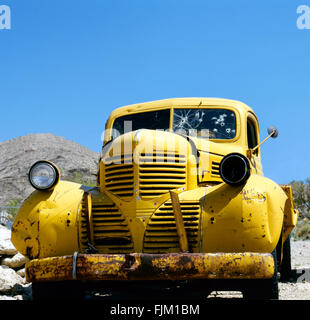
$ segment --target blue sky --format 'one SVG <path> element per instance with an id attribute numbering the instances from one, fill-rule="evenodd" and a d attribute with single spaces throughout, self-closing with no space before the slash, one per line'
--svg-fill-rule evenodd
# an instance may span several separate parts
<path id="1" fill-rule="evenodd" d="M 309 178 L 310 138 L 310 30 L 300 30 L 296 27 L 297 7 L 303 4 L 310 6 L 310 0 L 288 1 L 229 0 L 225 1 L 204 0 L 94 0 L 90 1 L 0 0 L 0 5 L 9 5 L 11 9 L 11 30 L 0 30 L 0 142 L 31 133 L 50 132 L 77 142 L 97 152 L 101 149 L 101 133 L 110 112 L 116 107 L 134 103 L 174 97 L 219 97 L 240 100 L 251 106 L 260 118 L 261 138 L 265 138 L 267 127 L 272 124 L 279 128 L 279 139 L 268 141 L 262 148 L 264 174 L 279 183 Z"/>

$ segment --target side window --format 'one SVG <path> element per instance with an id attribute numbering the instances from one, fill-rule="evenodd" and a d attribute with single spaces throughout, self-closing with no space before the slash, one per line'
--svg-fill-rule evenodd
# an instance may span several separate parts
<path id="1" fill-rule="evenodd" d="M 256 127 L 253 121 L 249 118 L 248 117 L 247 124 L 247 132 L 248 148 L 252 149 L 253 148 L 257 145 L 258 142 L 257 135 Z M 255 154 L 258 154 L 258 148 L 255 152 Z"/>

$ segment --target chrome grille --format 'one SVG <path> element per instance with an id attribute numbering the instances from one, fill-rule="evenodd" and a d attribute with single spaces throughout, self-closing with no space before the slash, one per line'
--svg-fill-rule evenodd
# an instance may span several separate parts
<path id="1" fill-rule="evenodd" d="M 179 242 L 176 227 L 175 219 L 171 202 L 168 202 L 163 205 L 154 213 L 150 219 L 145 232 L 144 241 L 144 247 L 143 251 L 146 253 L 156 253 L 175 252 L 179 252 Z M 185 228 L 187 235 L 189 246 L 193 251 L 198 250 L 200 238 L 199 232 L 200 228 L 200 203 L 196 201 L 181 201 L 180 204 Z"/>

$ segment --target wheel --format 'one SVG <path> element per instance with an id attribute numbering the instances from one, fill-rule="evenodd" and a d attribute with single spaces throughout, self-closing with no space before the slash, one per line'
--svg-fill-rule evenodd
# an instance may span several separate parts
<path id="1" fill-rule="evenodd" d="M 253 300 L 278 300 L 279 298 L 278 280 L 277 273 L 277 259 L 276 248 L 272 253 L 274 259 L 275 271 L 272 278 L 270 279 L 257 279 L 251 280 L 247 283 L 247 287 L 242 290 L 243 296 L 244 299 Z"/>
<path id="2" fill-rule="evenodd" d="M 59 300 L 57 301 L 64 300 L 68 301 L 71 300 L 83 300 L 83 291 L 81 283 L 77 281 L 62 281 L 60 282 L 32 282 L 32 300 L 38 300 L 42 301 L 51 300 Z"/>
<path id="3" fill-rule="evenodd" d="M 279 268 L 280 274 L 280 280 L 283 281 L 288 281 L 290 278 L 292 270 L 291 263 L 291 253 L 290 236 L 288 236 L 283 245 L 283 256 L 281 264 Z"/>

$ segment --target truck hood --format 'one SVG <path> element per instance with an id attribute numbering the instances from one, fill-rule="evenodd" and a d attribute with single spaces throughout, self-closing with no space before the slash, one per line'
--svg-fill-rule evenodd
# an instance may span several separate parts
<path id="1" fill-rule="evenodd" d="M 245 154 L 244 148 L 240 146 L 236 145 L 236 143 L 226 142 L 217 142 L 211 141 L 207 139 L 194 137 L 189 137 L 196 147 L 198 151 L 217 155 L 224 156 L 230 153 L 237 152 L 243 154 Z"/>

